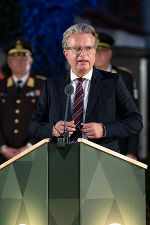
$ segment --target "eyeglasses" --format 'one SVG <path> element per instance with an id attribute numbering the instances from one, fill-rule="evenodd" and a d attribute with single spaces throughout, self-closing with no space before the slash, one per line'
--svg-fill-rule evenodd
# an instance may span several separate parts
<path id="1" fill-rule="evenodd" d="M 96 48 L 93 46 L 88 46 L 84 47 L 67 47 L 66 50 L 69 50 L 73 53 L 71 54 L 77 55 L 75 54 L 80 54 L 82 51 L 83 50 L 88 54 L 93 54 L 93 50 Z"/>

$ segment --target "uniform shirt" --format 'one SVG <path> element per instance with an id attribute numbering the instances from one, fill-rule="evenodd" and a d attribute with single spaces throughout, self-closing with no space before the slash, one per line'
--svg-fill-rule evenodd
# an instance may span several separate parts
<path id="1" fill-rule="evenodd" d="M 29 76 L 29 74 L 24 75 L 21 79 L 20 77 L 20 79 L 15 76 L 15 75 L 16 74 L 12 75 L 12 77 L 16 86 L 17 86 L 18 81 L 21 81 L 20 85 L 21 89 L 25 84 Z"/>

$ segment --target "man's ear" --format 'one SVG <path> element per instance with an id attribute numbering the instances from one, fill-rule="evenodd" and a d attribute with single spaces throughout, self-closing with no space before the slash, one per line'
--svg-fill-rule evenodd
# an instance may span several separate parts
<path id="1" fill-rule="evenodd" d="M 113 50 L 109 49 L 109 57 L 111 60 L 112 56 L 112 51 Z"/>
<path id="2" fill-rule="evenodd" d="M 66 53 L 68 53 L 64 48 L 63 53 L 67 59 L 68 54 Z"/>
<path id="3" fill-rule="evenodd" d="M 33 58 L 31 56 L 30 61 L 31 66 L 33 63 Z"/>

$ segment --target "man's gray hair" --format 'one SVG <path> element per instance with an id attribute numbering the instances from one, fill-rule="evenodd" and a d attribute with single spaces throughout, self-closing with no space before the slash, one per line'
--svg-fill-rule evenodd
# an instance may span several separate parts
<path id="1" fill-rule="evenodd" d="M 97 42 L 96 33 L 93 27 L 87 24 L 83 23 L 80 23 L 76 24 L 67 29 L 63 34 L 63 36 L 62 45 L 63 49 L 67 49 L 68 45 L 67 47 L 67 41 L 68 39 L 71 35 L 76 33 L 81 34 L 92 34 L 95 39 L 95 43 L 94 45 L 95 49 L 97 46 Z"/>

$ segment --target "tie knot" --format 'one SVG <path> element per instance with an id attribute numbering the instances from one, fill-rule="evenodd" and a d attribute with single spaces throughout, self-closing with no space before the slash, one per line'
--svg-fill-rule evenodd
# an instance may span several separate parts
<path id="1" fill-rule="evenodd" d="M 22 82 L 22 80 L 18 80 L 17 83 L 18 86 L 20 86 Z"/>
<path id="2" fill-rule="evenodd" d="M 78 82 L 83 83 L 83 81 L 86 79 L 81 77 L 79 79 L 78 77 Z"/>

